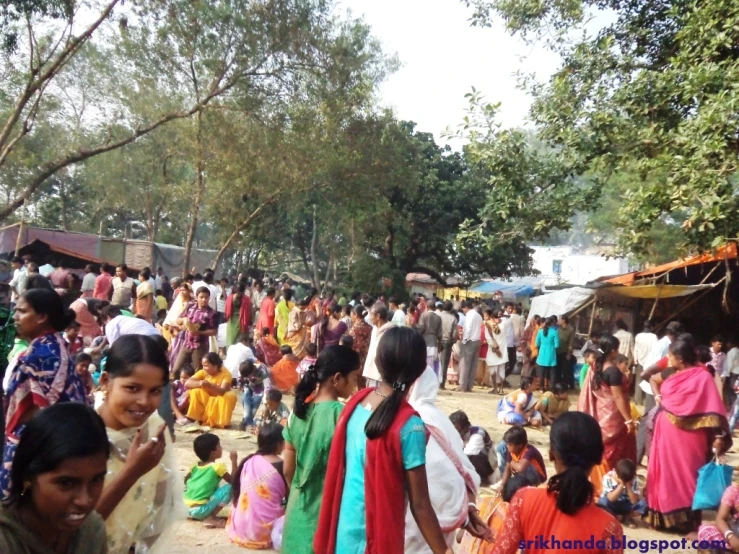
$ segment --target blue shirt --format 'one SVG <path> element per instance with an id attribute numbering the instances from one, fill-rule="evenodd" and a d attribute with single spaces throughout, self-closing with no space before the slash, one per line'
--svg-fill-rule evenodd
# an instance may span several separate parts
<path id="1" fill-rule="evenodd" d="M 557 349 L 559 346 L 559 335 L 558 330 L 550 327 L 545 337 L 544 333 L 544 329 L 539 330 L 536 339 L 536 345 L 539 349 L 539 353 L 536 360 L 537 365 L 545 367 L 553 367 L 557 366 Z"/>
<path id="2" fill-rule="evenodd" d="M 365 432 L 365 426 L 372 412 L 358 404 L 347 424 L 346 455 L 346 467 L 337 534 L 335 554 L 364 554 L 366 547 L 366 526 L 364 470 L 366 459 L 366 448 L 367 438 Z M 424 424 L 418 416 L 412 416 L 400 430 L 403 466 L 406 471 L 425 465 L 426 437 Z"/>

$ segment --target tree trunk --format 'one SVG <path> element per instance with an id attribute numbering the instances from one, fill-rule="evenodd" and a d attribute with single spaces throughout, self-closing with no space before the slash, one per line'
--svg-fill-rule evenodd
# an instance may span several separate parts
<path id="1" fill-rule="evenodd" d="M 63 231 L 68 231 L 67 222 L 67 201 L 64 179 L 63 177 L 59 180 L 60 186 L 61 214 L 61 226 Z"/>
<path id="2" fill-rule="evenodd" d="M 185 250 L 183 264 L 183 278 L 189 271 L 190 262 L 193 243 L 198 224 L 199 212 L 205 188 L 204 165 L 204 158 L 202 138 L 202 112 L 198 112 L 196 118 L 196 124 L 197 128 L 196 135 L 197 165 L 197 186 L 192 213 L 191 221 L 189 226 L 185 243 Z M 222 256 L 224 249 L 219 253 L 218 260 Z"/>
<path id="3" fill-rule="evenodd" d="M 323 293 L 327 290 L 327 286 L 329 278 L 332 265 L 332 254 L 333 254 L 330 250 L 329 255 L 329 257 L 326 272 L 325 278 L 321 289 L 321 293 Z"/>
<path id="4" fill-rule="evenodd" d="M 317 258 L 318 232 L 317 213 L 317 209 L 315 205 L 313 207 L 313 224 L 311 246 L 311 250 L 310 254 L 313 269 L 312 274 L 313 285 L 316 290 L 321 290 L 321 285 L 318 271 Z"/>

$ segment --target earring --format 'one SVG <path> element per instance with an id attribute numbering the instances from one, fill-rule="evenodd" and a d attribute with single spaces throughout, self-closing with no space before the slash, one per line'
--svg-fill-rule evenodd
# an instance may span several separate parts
<path id="1" fill-rule="evenodd" d="M 25 482 L 23 486 L 23 489 L 21 493 L 21 496 L 25 496 L 26 493 L 29 489 L 30 491 L 31 486 L 30 482 Z"/>

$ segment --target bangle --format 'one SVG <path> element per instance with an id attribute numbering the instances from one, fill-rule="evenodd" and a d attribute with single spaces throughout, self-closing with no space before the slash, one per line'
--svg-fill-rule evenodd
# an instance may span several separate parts
<path id="1" fill-rule="evenodd" d="M 479 513 L 479 510 L 474 502 L 469 502 L 468 504 L 468 508 L 474 509 L 475 512 Z"/>
<path id="2" fill-rule="evenodd" d="M 657 394 L 656 396 L 655 394 L 655 399 L 662 398 L 662 395 L 661 394 Z"/>
<path id="3" fill-rule="evenodd" d="M 734 531 L 728 530 L 724 533 L 725 540 L 729 540 L 730 537 L 735 535 Z"/>
<path id="4" fill-rule="evenodd" d="M 631 419 L 627 421 L 626 420 L 625 425 L 629 425 L 629 424 L 633 423 L 633 420 Z"/>
<path id="5" fill-rule="evenodd" d="M 470 520 L 469 516 L 468 516 L 462 528 L 466 529 L 469 525 L 470 524 Z"/>

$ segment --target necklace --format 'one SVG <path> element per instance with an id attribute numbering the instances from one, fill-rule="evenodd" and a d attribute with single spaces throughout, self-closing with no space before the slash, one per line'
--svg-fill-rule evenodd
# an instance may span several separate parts
<path id="1" fill-rule="evenodd" d="M 383 398 L 387 398 L 389 396 L 386 394 L 384 394 L 380 392 L 379 387 L 375 387 L 374 392 L 379 396 Z"/>

